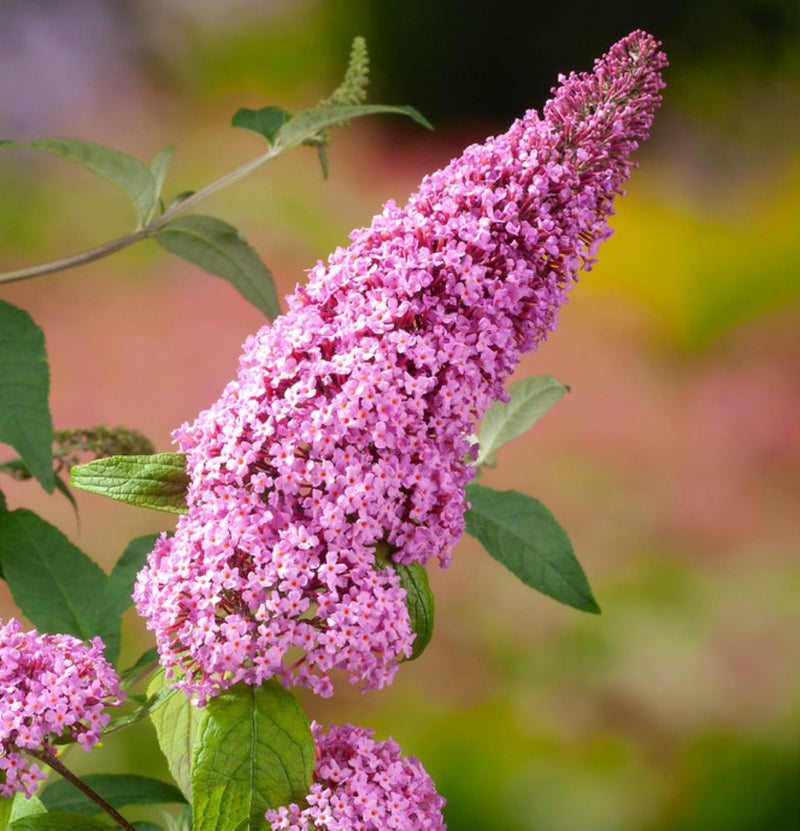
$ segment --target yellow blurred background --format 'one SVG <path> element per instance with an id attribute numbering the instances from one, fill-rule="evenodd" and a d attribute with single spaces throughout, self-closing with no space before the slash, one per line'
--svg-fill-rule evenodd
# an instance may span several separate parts
<path id="1" fill-rule="evenodd" d="M 532 494 L 549 506 L 569 532 L 603 609 L 602 617 L 583 616 L 529 590 L 466 538 L 447 571 L 430 570 L 438 611 L 433 643 L 419 660 L 402 668 L 391 689 L 365 695 L 347 691 L 327 702 L 301 694 L 309 716 L 324 722 L 354 721 L 394 737 L 423 763 L 448 801 L 446 818 L 451 831 L 797 831 L 800 827 L 800 418 L 800 5 L 794 0 L 745 0 L 661 3 L 647 12 L 637 3 L 520 4 L 508 0 L 381 3 L 358 0 L 189 2 L 185 0 L 3 0 L 0 30 L 0 135 L 21 140 L 56 134 L 100 141 L 148 160 L 167 143 L 177 147 L 166 195 L 198 187 L 262 151 L 259 137 L 227 126 L 238 106 L 307 108 L 337 85 L 353 35 L 366 34 L 376 81 L 371 101 L 417 105 L 438 127 L 433 134 L 389 117 L 356 123 L 333 134 L 330 180 L 323 182 L 314 151 L 300 148 L 201 208 L 238 226 L 273 271 L 281 296 L 390 198 L 403 202 L 421 177 L 532 106 L 540 107 L 557 73 L 586 68 L 612 41 L 640 26 L 663 39 L 671 60 L 662 110 L 613 224 L 617 231 L 576 289 L 550 342 L 523 362 L 518 375 L 553 373 L 573 390 L 530 433 L 505 449 L 484 483 Z M 169 451 L 171 430 L 210 404 L 235 371 L 240 345 L 264 320 L 228 286 L 147 243 L 82 269 L 2 287 L 0 297 L 27 309 L 45 330 L 52 371 L 51 404 L 56 428 L 126 424 Z M 0 269 L 8 270 L 88 248 L 130 229 L 131 210 L 110 188 L 67 162 L 6 150 L 0 158 Z M 0 482 L 12 508 L 31 506 L 108 569 L 131 537 L 171 527 L 171 518 L 79 493 L 80 526 L 63 496 L 46 497 L 31 483 Z M 165 772 L 147 725 L 73 762 L 86 771 Z M 131 611 L 124 652 L 132 662 L 151 641 Z M 15 614 L 4 584 L 0 583 L 0 615 Z"/>

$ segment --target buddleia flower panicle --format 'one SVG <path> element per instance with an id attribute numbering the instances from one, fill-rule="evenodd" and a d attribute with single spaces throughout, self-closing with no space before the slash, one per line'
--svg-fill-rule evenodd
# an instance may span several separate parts
<path id="1" fill-rule="evenodd" d="M 18 621 L 11 619 L 0 627 L 0 795 L 7 797 L 21 791 L 30 797 L 45 776 L 38 765 L 29 761 L 24 754 L 28 751 L 44 751 L 53 755 L 56 741 L 77 741 L 87 751 L 99 741 L 101 732 L 110 719 L 105 707 L 120 705 L 125 697 L 119 688 L 119 678 L 103 655 L 104 644 L 100 638 L 94 638 L 90 645 L 67 634 L 39 634 L 35 631 L 23 631 Z"/>
<path id="2" fill-rule="evenodd" d="M 464 529 L 464 489 L 475 470 L 465 459 L 476 422 L 495 399 L 505 400 L 504 384 L 524 353 L 535 349 L 556 326 L 557 314 L 580 269 L 589 269 L 601 243 L 612 233 L 607 221 L 633 165 L 629 156 L 645 138 L 660 97 L 665 59 L 651 35 L 637 31 L 620 40 L 589 72 L 562 77 L 541 117 L 532 109 L 501 135 L 471 146 L 445 168 L 426 177 L 404 208 L 390 201 L 368 227 L 351 233 L 351 243 L 311 270 L 308 282 L 288 298 L 288 313 L 246 340 L 237 375 L 214 405 L 173 434 L 189 461 L 189 512 L 180 518 L 174 538 L 161 538 L 138 580 L 134 600 L 157 638 L 162 662 L 178 685 L 201 702 L 240 680 L 256 684 L 273 676 L 331 695 L 330 671 L 339 668 L 363 688 L 378 688 L 389 682 L 412 642 L 404 593 L 393 569 L 374 569 L 376 546 L 397 563 L 426 563 L 435 556 L 444 567 Z"/>
<path id="3" fill-rule="evenodd" d="M 287 829 L 294 831 L 384 831 L 389 828 L 404 831 L 442 831 L 445 827 L 442 816 L 445 800 L 436 793 L 434 783 L 416 758 L 402 755 L 400 748 L 391 738 L 384 743 L 372 739 L 373 731 L 351 725 L 331 727 L 326 733 L 317 723 L 311 723 L 317 751 L 313 785 L 303 807 L 295 804 L 268 811 L 265 816 L 274 830 Z"/>

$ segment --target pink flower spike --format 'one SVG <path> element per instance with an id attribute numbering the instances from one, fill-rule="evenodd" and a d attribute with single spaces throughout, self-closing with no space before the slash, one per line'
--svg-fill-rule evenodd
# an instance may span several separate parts
<path id="1" fill-rule="evenodd" d="M 162 662 L 184 690 L 202 701 L 241 678 L 255 685 L 273 676 L 331 694 L 330 671 L 340 669 L 365 690 L 387 685 L 413 641 L 404 594 L 394 569 L 375 570 L 377 547 L 393 562 L 426 564 L 434 556 L 445 567 L 464 528 L 464 489 L 475 470 L 466 460 L 474 426 L 493 401 L 504 398 L 504 385 L 525 352 L 534 351 L 556 326 L 558 313 L 581 269 L 589 270 L 600 244 L 613 233 L 607 221 L 633 166 L 630 155 L 647 136 L 660 96 L 665 58 L 652 36 L 637 30 L 620 41 L 587 72 L 563 77 L 540 115 L 531 109 L 505 133 L 470 147 L 443 169 L 426 177 L 403 209 L 390 201 L 369 227 L 352 232 L 351 243 L 311 270 L 308 283 L 288 298 L 289 312 L 246 341 L 237 377 L 211 407 L 173 434 L 189 460 L 189 513 L 180 517 L 174 538 L 159 540 L 137 582 L 134 602 L 156 637 Z M 231 614 L 242 618 L 250 650 L 222 650 L 232 637 L 224 622 Z M 275 661 L 291 648 L 291 664 Z"/>

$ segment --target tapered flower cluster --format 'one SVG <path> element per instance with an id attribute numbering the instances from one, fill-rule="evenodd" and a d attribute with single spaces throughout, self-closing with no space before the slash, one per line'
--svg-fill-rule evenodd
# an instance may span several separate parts
<path id="1" fill-rule="evenodd" d="M 119 689 L 119 679 L 103 654 L 104 643 L 97 637 L 88 645 L 70 635 L 39 634 L 35 631 L 23 632 L 19 622 L 13 619 L 0 627 L 0 782 L 0 796 L 10 796 L 19 791 L 31 796 L 44 775 L 38 765 L 29 761 L 24 755 L 28 751 L 54 753 L 54 743 L 59 739 L 75 740 L 88 750 L 100 740 L 100 732 L 110 719 L 104 707 L 120 705 L 124 696 Z"/>
<path id="2" fill-rule="evenodd" d="M 294 831 L 338 831 L 400 829 L 404 831 L 439 831 L 445 827 L 441 816 L 445 800 L 436 793 L 434 783 L 416 758 L 402 755 L 399 746 L 391 739 L 385 742 L 372 740 L 373 731 L 350 725 L 332 727 L 325 733 L 318 724 L 311 724 L 317 750 L 314 780 L 304 808 L 295 804 L 266 812 L 266 817 L 274 829 L 290 829 Z"/>
<path id="3" fill-rule="evenodd" d="M 474 470 L 465 460 L 474 424 L 495 399 L 504 399 L 503 385 L 524 352 L 535 349 L 556 325 L 557 312 L 580 268 L 589 269 L 601 242 L 611 234 L 607 221 L 632 167 L 629 156 L 646 136 L 663 87 L 659 71 L 667 63 L 651 36 L 636 31 L 613 46 L 591 72 L 563 77 L 541 116 L 531 110 L 502 135 L 470 147 L 446 167 L 426 178 L 404 208 L 389 202 L 368 228 L 357 231 L 288 298 L 288 313 L 246 341 L 238 375 L 213 406 L 174 434 L 189 460 L 189 513 L 180 519 L 174 538 L 160 540 L 138 582 L 134 600 L 156 635 L 163 664 L 184 689 L 202 700 L 241 679 L 255 684 L 274 675 L 330 695 L 330 671 L 338 667 L 367 689 L 388 682 L 413 642 L 401 587 L 393 569 L 375 570 L 376 549 L 398 563 L 447 561 L 464 528 L 464 488 Z"/>

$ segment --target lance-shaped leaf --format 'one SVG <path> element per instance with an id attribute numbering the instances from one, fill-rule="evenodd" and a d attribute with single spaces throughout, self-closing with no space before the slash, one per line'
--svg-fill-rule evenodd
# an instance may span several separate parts
<path id="1" fill-rule="evenodd" d="M 255 110 L 244 108 L 239 108 L 232 118 L 231 125 L 235 127 L 251 130 L 273 143 L 277 134 L 283 126 L 291 117 L 287 111 L 275 106 L 268 106 Z"/>
<path id="2" fill-rule="evenodd" d="M 138 227 L 142 227 L 157 200 L 156 182 L 153 175 L 143 163 L 132 156 L 97 143 L 67 138 L 45 138 L 27 142 L 0 140 L 0 146 L 33 149 L 40 150 L 76 162 L 96 175 L 120 188 L 133 202 L 137 215 Z"/>
<path id="3" fill-rule="evenodd" d="M 162 190 L 174 156 L 174 147 L 170 145 L 160 151 L 153 159 L 149 168 L 155 184 L 155 195 L 156 199 L 151 210 L 151 216 L 156 203 L 161 196 Z"/>
<path id="4" fill-rule="evenodd" d="M 72 486 L 88 492 L 106 496 L 122 502 L 172 513 L 186 513 L 186 495 L 189 483 L 185 455 L 178 453 L 161 453 L 149 455 L 115 456 L 86 463 L 72 468 L 70 482 Z"/>
<path id="5" fill-rule="evenodd" d="M 496 453 L 499 448 L 526 432 L 546 411 L 556 403 L 569 388 L 559 382 L 552 376 L 534 376 L 511 384 L 508 389 L 511 398 L 507 403 L 495 402 L 482 419 L 479 429 L 479 450 L 475 465 L 491 467 L 496 464 Z"/>
<path id="6" fill-rule="evenodd" d="M 434 129 L 429 121 L 412 106 L 370 105 L 336 106 L 323 105 L 317 108 L 300 113 L 285 124 L 277 134 L 274 144 L 275 152 L 281 152 L 318 136 L 327 128 L 341 124 L 358 117 L 382 113 L 397 114 L 407 116 L 428 129 Z"/>
<path id="7" fill-rule="evenodd" d="M 156 647 L 151 647 L 143 652 L 134 664 L 119 673 L 120 677 L 120 684 L 123 688 L 133 683 L 151 672 L 158 666 L 159 660 L 159 655 Z"/>
<path id="8" fill-rule="evenodd" d="M 156 712 L 161 708 L 174 696 L 179 695 L 175 689 L 167 686 L 163 686 L 152 695 L 146 698 L 139 708 L 132 712 L 112 719 L 101 732 L 105 735 L 112 733 L 136 723 L 147 717 L 153 718 Z M 129 695 L 128 701 L 134 697 Z"/>
<path id="9" fill-rule="evenodd" d="M 514 491 L 499 492 L 487 487 L 471 484 L 466 488 L 466 498 L 472 505 L 465 515 L 467 533 L 479 540 L 490 555 L 504 565 L 526 584 L 562 603 L 586 612 L 599 613 L 600 609 L 594 598 L 584 571 L 577 559 L 568 536 L 547 508 L 536 499 Z"/>
<path id="10" fill-rule="evenodd" d="M 53 430 L 48 401 L 49 391 L 49 371 L 43 333 L 26 312 L 4 301 L 0 301 L 0 442 L 9 444 L 18 452 L 26 467 L 50 494 L 55 488 L 52 455 Z"/>
<path id="11" fill-rule="evenodd" d="M 191 800 L 191 775 L 193 754 L 198 730 L 207 716 L 208 708 L 195 707 L 182 692 L 173 690 L 169 686 L 170 682 L 165 679 L 164 671 L 160 670 L 154 676 L 147 688 L 148 701 L 159 701 L 159 706 L 151 712 L 150 718 L 155 729 L 159 745 L 165 757 L 171 774 L 187 800 Z"/>
<path id="12" fill-rule="evenodd" d="M 107 578 L 98 565 L 73 544 L 56 528 L 32 512 L 25 510 L 18 510 L 0 515 L 0 566 L 15 601 L 24 615 L 42 632 L 71 634 L 86 641 L 99 634 L 106 645 L 106 654 L 113 660 L 119 647 L 120 618 L 105 614 L 97 599 L 104 595 Z"/>
<path id="13" fill-rule="evenodd" d="M 300 801 L 309 793 L 315 759 L 315 747 L 307 718 L 295 698 L 274 679 L 259 687 L 240 684 L 212 699 L 206 707 L 207 715 L 199 728 L 192 767 L 192 779 L 194 831 L 225 831 L 238 828 L 269 829 L 263 814 L 269 809 Z"/>
<path id="14" fill-rule="evenodd" d="M 81 777 L 84 782 L 114 808 L 119 809 L 131 805 L 145 805 L 179 803 L 186 803 L 182 794 L 174 785 L 145 776 L 126 774 L 86 774 Z M 78 790 L 67 780 L 62 779 L 47 786 L 42 792 L 40 798 L 48 811 L 62 811 L 89 816 L 103 812 L 100 806 Z"/>
<path id="15" fill-rule="evenodd" d="M 280 315 L 280 309 L 272 275 L 256 252 L 233 226 L 217 218 L 201 215 L 190 215 L 170 221 L 154 234 L 154 238 L 162 247 L 205 270 L 230 282 L 243 297 L 259 309 L 272 321 Z"/>
<path id="16" fill-rule="evenodd" d="M 415 635 L 411 657 L 407 660 L 414 660 L 421 654 L 430 642 L 433 634 L 434 618 L 434 597 L 430 589 L 427 573 L 424 567 L 417 563 L 406 564 L 391 563 L 391 567 L 397 572 L 402 587 L 406 590 L 406 603 L 411 623 L 411 628 Z"/>

